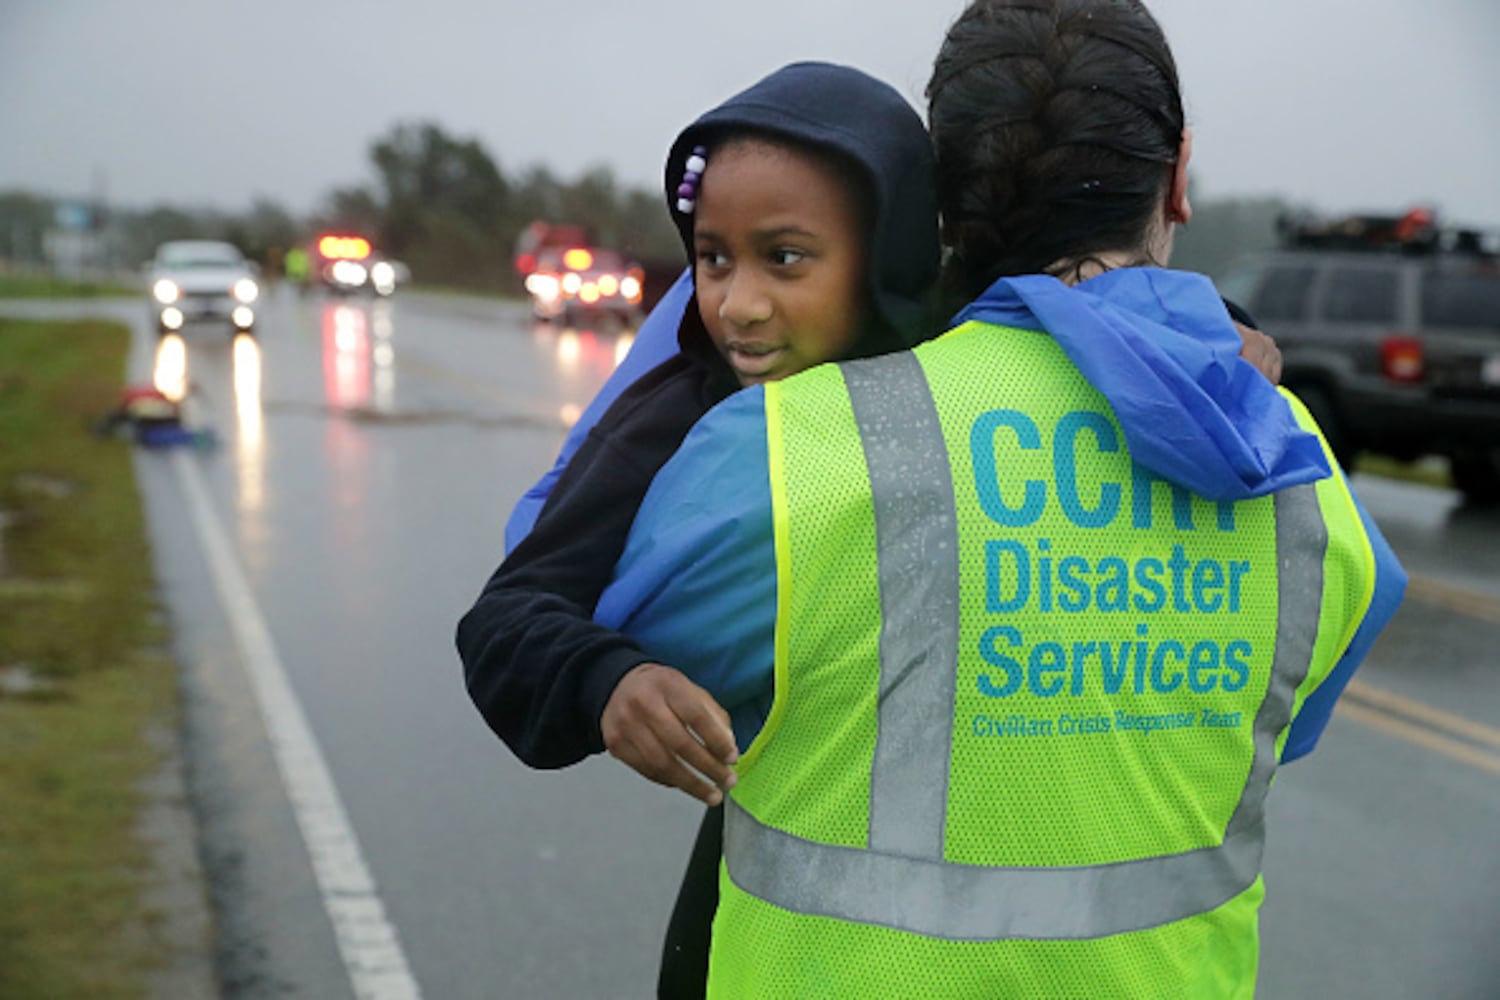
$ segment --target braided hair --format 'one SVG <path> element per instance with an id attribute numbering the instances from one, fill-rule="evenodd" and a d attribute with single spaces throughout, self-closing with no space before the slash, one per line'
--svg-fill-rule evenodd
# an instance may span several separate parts
<path id="1" fill-rule="evenodd" d="M 949 290 L 965 299 L 976 296 L 1001 276 L 1044 272 L 1064 276 L 1104 253 L 1139 252 L 1144 260 L 1151 226 L 1178 155 L 1185 122 L 1175 62 L 1159 25 L 1139 0 L 974 0 L 950 28 L 937 58 L 927 90 L 944 232 L 950 251 L 946 279 Z"/>

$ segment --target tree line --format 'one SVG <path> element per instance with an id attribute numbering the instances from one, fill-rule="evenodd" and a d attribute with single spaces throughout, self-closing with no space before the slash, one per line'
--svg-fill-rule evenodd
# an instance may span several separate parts
<path id="1" fill-rule="evenodd" d="M 243 212 L 165 205 L 136 209 L 105 205 L 88 205 L 89 227 L 98 233 L 109 267 L 126 270 L 141 265 L 165 240 L 197 238 L 229 240 L 273 274 L 287 248 L 310 245 L 321 231 L 340 230 L 367 236 L 384 255 L 405 262 L 419 283 L 494 291 L 520 288 L 512 267 L 512 252 L 518 233 L 535 219 L 586 226 L 598 241 L 642 262 L 682 261 L 681 244 L 666 211 L 662 193 L 620 183 L 608 166 L 597 166 L 572 179 L 561 178 L 545 166 L 534 166 L 509 176 L 477 139 L 454 136 L 432 122 L 397 124 L 368 147 L 374 181 L 334 188 L 313 212 L 298 216 L 271 198 L 258 198 Z M 47 261 L 47 242 L 64 200 L 26 191 L 0 192 L 0 266 L 39 267 Z"/>
<path id="2" fill-rule="evenodd" d="M 274 274 L 286 249 L 310 243 L 319 232 L 336 229 L 366 235 L 385 255 L 405 262 L 419 283 L 485 290 L 519 290 L 511 262 L 516 236 L 535 219 L 583 225 L 595 232 L 596 240 L 648 265 L 679 267 L 683 251 L 659 191 L 620 184 L 607 166 L 597 166 L 570 181 L 539 165 L 508 175 L 477 139 L 454 136 L 433 122 L 397 124 L 368 147 L 374 181 L 334 188 L 315 212 L 299 217 L 268 197 L 257 199 L 246 212 L 233 212 L 162 205 L 136 210 L 93 205 L 90 225 L 100 230 L 110 263 L 127 269 L 149 258 L 157 244 L 173 238 L 228 239 Z M 1173 265 L 1221 277 L 1239 255 L 1275 245 L 1277 219 L 1291 207 L 1279 198 L 1221 200 L 1196 203 L 1192 223 L 1178 234 Z M 54 198 L 25 192 L 0 192 L 0 263 L 40 264 L 58 206 Z"/>

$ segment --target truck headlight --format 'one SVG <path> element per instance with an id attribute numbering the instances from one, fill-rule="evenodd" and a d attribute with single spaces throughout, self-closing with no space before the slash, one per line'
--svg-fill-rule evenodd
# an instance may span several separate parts
<path id="1" fill-rule="evenodd" d="M 348 260 L 338 260 L 332 266 L 331 273 L 334 281 L 342 285 L 356 287 L 363 285 L 367 277 L 367 270 L 364 265 Z"/>
<path id="2" fill-rule="evenodd" d="M 181 288 L 174 282 L 167 279 L 159 279 L 152 287 L 152 295 L 159 304 L 166 305 L 178 301 L 181 297 Z"/>
<path id="3" fill-rule="evenodd" d="M 541 273 L 533 273 L 526 278 L 525 285 L 527 291 L 539 299 L 549 303 L 557 299 L 560 293 L 560 283 L 555 275 Z"/>

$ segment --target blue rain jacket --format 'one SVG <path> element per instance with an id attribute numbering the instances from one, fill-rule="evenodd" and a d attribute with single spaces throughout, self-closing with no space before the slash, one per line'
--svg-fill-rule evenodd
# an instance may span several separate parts
<path id="1" fill-rule="evenodd" d="M 1316 437 L 1298 427 L 1286 401 L 1239 354 L 1242 344 L 1212 283 L 1200 275 L 1154 268 L 1117 269 L 1071 288 L 1046 275 L 1001 279 L 957 316 L 954 324 L 974 319 L 1050 333 L 1114 408 L 1135 460 L 1152 471 L 1208 498 L 1238 500 L 1325 478 L 1331 471 Z M 677 667 L 712 693 L 730 713 L 740 747 L 747 747 L 769 713 L 772 693 L 776 585 L 763 390 L 754 386 L 725 400 L 699 422 L 647 492 L 614 579 L 597 606 L 595 620 L 629 634 L 656 658 Z M 1372 606 L 1333 674 L 1306 703 L 1293 725 L 1282 760 L 1295 759 L 1313 748 L 1344 686 L 1400 603 L 1407 577 L 1383 537 L 1355 498 L 1375 553 L 1377 576 Z"/>

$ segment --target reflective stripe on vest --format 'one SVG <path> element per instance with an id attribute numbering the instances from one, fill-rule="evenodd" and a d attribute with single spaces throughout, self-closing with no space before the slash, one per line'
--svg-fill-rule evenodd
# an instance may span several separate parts
<path id="1" fill-rule="evenodd" d="M 788 911 L 887 927 L 950 940 L 1086 940 L 1151 928 L 1214 910 L 1249 888 L 1259 876 L 1263 851 L 1264 802 L 1275 771 L 1277 737 L 1290 722 L 1296 690 L 1309 671 L 1321 607 L 1327 531 L 1313 485 L 1286 490 L 1274 496 L 1278 569 L 1278 627 L 1270 682 L 1254 722 L 1253 757 L 1242 793 L 1219 846 L 1123 862 L 1077 867 L 989 867 L 946 862 L 942 856 L 952 730 L 938 722 L 952 719 L 956 686 L 959 615 L 957 516 L 950 487 L 943 501 L 907 488 L 907 483 L 952 481 L 937 409 L 919 361 L 908 353 L 840 364 L 866 456 L 874 508 L 882 616 L 878 734 L 872 767 L 868 849 L 824 845 L 765 826 L 730 797 L 727 801 L 724 856 L 729 876 L 740 889 Z"/>

